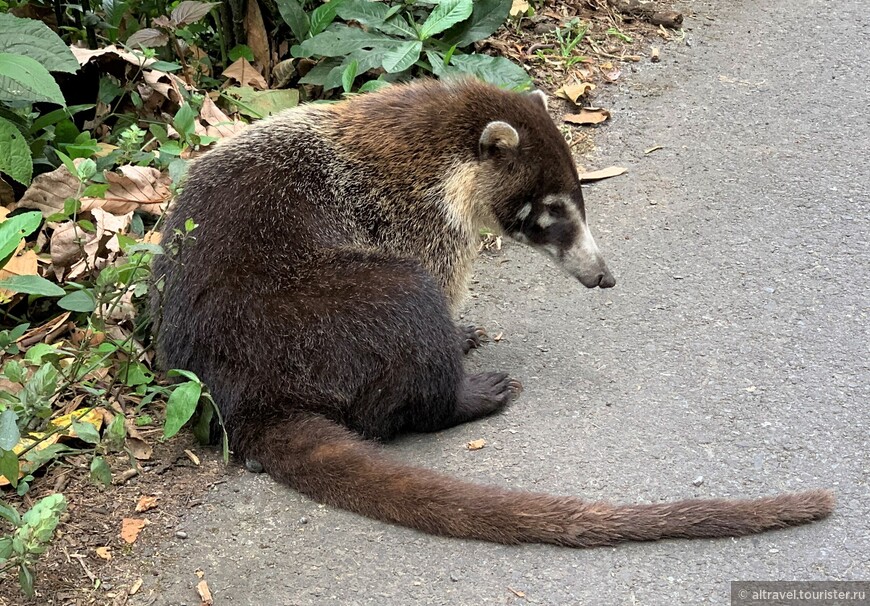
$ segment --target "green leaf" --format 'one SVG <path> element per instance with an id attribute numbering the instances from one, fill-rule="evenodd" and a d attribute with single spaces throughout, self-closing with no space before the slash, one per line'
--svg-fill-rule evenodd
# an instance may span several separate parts
<path id="1" fill-rule="evenodd" d="M 19 584 L 22 591 L 28 598 L 32 598 L 34 595 L 34 586 L 33 588 L 34 577 L 30 568 L 23 560 L 19 565 Z"/>
<path id="2" fill-rule="evenodd" d="M 330 57 L 343 57 L 361 49 L 378 49 L 387 50 L 392 49 L 405 42 L 383 34 L 366 32 L 362 30 L 342 25 L 336 25 L 329 30 L 307 40 L 295 48 L 297 56 L 308 57 L 315 55 Z"/>
<path id="3" fill-rule="evenodd" d="M 471 74 L 487 82 L 506 88 L 514 90 L 525 90 L 531 86 L 531 80 L 527 73 L 522 68 L 503 57 L 494 57 L 486 55 L 475 55 L 454 54 L 449 63 L 465 73 Z"/>
<path id="4" fill-rule="evenodd" d="M 58 71 L 70 73 L 76 73 L 79 68 L 79 63 L 64 41 L 46 25 L 39 20 L 19 18 L 7 13 L 0 13 L 0 53 L 6 53 L 28 57 L 36 61 L 49 71 Z"/>
<path id="5" fill-rule="evenodd" d="M 7 560 L 11 557 L 12 553 L 12 537 L 8 536 L 0 537 L 0 564 L 5 564 Z M 2 509 L 2 505 L 0 505 L 0 509 Z"/>
<path id="6" fill-rule="evenodd" d="M 56 302 L 60 308 L 70 311 L 90 313 L 94 311 L 96 307 L 96 301 L 92 292 L 87 289 L 71 292 Z"/>
<path id="7" fill-rule="evenodd" d="M 54 354 L 57 350 L 55 345 L 44 343 L 37 343 L 28 349 L 23 359 L 30 364 L 35 365 L 41 365 L 43 357 L 48 354 Z M 30 380 L 34 380 L 32 376 Z"/>
<path id="8" fill-rule="evenodd" d="M 373 92 L 389 86 L 390 86 L 390 83 L 379 79 L 371 80 L 363 84 L 358 90 L 359 93 Z"/>
<path id="9" fill-rule="evenodd" d="M 54 493 L 41 499 L 28 510 L 22 517 L 24 525 L 31 528 L 33 532 L 33 537 L 39 542 L 44 543 L 50 540 L 55 529 L 60 520 L 60 516 L 67 507 L 65 496 L 59 493 Z"/>
<path id="10" fill-rule="evenodd" d="M 285 89 L 257 91 L 250 87 L 232 87 L 225 90 L 230 100 L 239 100 L 238 107 L 240 112 L 251 117 L 262 118 L 276 113 L 282 110 L 298 105 L 300 92 L 296 89 Z"/>
<path id="11" fill-rule="evenodd" d="M 20 439 L 20 433 L 17 424 L 17 420 L 18 416 L 12 408 L 8 408 L 0 414 L 0 449 L 8 451 L 11 451 Z"/>
<path id="12" fill-rule="evenodd" d="M 0 101 L 52 102 L 62 106 L 66 104 L 63 95 L 54 79 L 45 67 L 35 60 L 29 57 L 6 53 L 0 53 Z"/>
<path id="13" fill-rule="evenodd" d="M 454 26 L 442 36 L 441 41 L 449 45 L 455 45 L 463 47 L 484 39 L 496 32 L 505 22 L 509 16 L 512 0 L 481 0 L 475 1 L 471 18 Z"/>
<path id="14" fill-rule="evenodd" d="M 66 293 L 61 287 L 38 275 L 20 275 L 0 280 L 0 289 L 3 289 L 18 293 L 34 295 L 59 297 Z"/>
<path id="15" fill-rule="evenodd" d="M 99 456 L 95 456 L 91 462 L 90 471 L 90 479 L 93 481 L 98 482 L 106 486 L 110 485 L 112 480 L 111 470 L 103 457 Z"/>
<path id="16" fill-rule="evenodd" d="M 301 3 L 296 0 L 276 0 L 281 18 L 291 29 L 297 41 L 301 42 L 305 40 L 309 32 L 309 19 L 308 15 L 304 10 Z"/>
<path id="17" fill-rule="evenodd" d="M 83 422 L 73 419 L 71 423 L 71 426 L 77 437 L 82 440 L 91 444 L 99 444 L 101 439 L 99 432 L 95 426 L 91 423 Z"/>
<path id="18" fill-rule="evenodd" d="M 124 363 L 121 368 L 118 377 L 123 380 L 127 386 L 132 387 L 149 383 L 154 379 L 154 375 L 142 364 L 135 361 Z"/>
<path id="19" fill-rule="evenodd" d="M 184 0 L 177 5 L 170 15 L 171 21 L 178 26 L 193 24 L 205 17 L 215 5 L 216 7 L 220 2 L 201 2 L 194 0 Z"/>
<path id="20" fill-rule="evenodd" d="M 26 376 L 24 366 L 17 360 L 10 360 L 4 365 L 2 373 L 8 380 L 17 383 L 23 383 Z"/>
<path id="21" fill-rule="evenodd" d="M 314 37 L 324 31 L 334 20 L 340 7 L 347 0 L 333 0 L 320 6 L 311 13 L 309 34 Z"/>
<path id="22" fill-rule="evenodd" d="M 351 63 L 346 66 L 342 75 L 342 84 L 344 92 L 348 93 L 352 91 L 353 83 L 356 77 L 359 63 L 357 60 L 352 60 Z"/>
<path id="23" fill-rule="evenodd" d="M 15 509 L 3 501 L 0 501 L 0 517 L 6 520 L 14 526 L 19 527 L 22 523 L 21 518 L 16 509 Z"/>
<path id="24" fill-rule="evenodd" d="M 417 34 L 415 30 L 409 27 L 403 18 L 394 16 L 402 9 L 402 5 L 391 6 L 382 2 L 374 2 L 367 0 L 347 0 L 338 8 L 337 15 L 346 21 L 355 21 L 363 25 L 368 29 L 375 29 L 387 33 L 416 38 Z"/>
<path id="25" fill-rule="evenodd" d="M 435 8 L 420 28 L 419 36 L 421 40 L 425 40 L 437 34 L 466 19 L 472 14 L 473 8 L 473 4 L 472 0 L 442 0 Z"/>
<path id="26" fill-rule="evenodd" d="M 229 60 L 234 62 L 243 57 L 248 61 L 253 63 L 255 59 L 252 49 L 248 46 L 243 44 L 239 44 L 232 48 L 228 53 Z"/>
<path id="27" fill-rule="evenodd" d="M 163 61 L 159 60 L 152 63 L 148 66 L 148 69 L 164 72 L 174 72 L 182 69 L 182 65 L 172 62 Z"/>
<path id="28" fill-rule="evenodd" d="M 169 438 L 175 435 L 187 421 L 191 418 L 195 411 L 202 392 L 201 384 L 193 381 L 189 381 L 180 384 L 174 389 L 167 402 L 166 411 L 166 418 L 164 426 L 164 438 Z"/>
<path id="29" fill-rule="evenodd" d="M 42 222 L 42 212 L 34 211 L 17 215 L 6 219 L 0 223 L 0 267 L 2 267 L 7 256 L 11 255 L 17 248 L 20 241 L 24 238 L 32 233 L 39 227 Z"/>
<path id="30" fill-rule="evenodd" d="M 190 104 L 186 103 L 180 107 L 173 120 L 173 124 L 176 129 L 185 139 L 195 132 L 195 123 L 196 113 L 193 109 Z"/>
<path id="31" fill-rule="evenodd" d="M 0 117 L 0 173 L 4 173 L 16 181 L 24 185 L 29 185 L 32 176 L 33 166 L 30 149 L 26 139 L 19 130 L 12 122 Z"/>
<path id="32" fill-rule="evenodd" d="M 125 424 L 125 417 L 121 414 L 117 414 L 104 433 L 104 441 L 111 450 L 116 451 L 120 451 L 124 446 L 127 434 Z"/>
<path id="33" fill-rule="evenodd" d="M 199 414 L 195 424 L 192 428 L 194 435 L 201 444 L 209 444 L 211 435 L 211 422 L 214 415 L 214 410 L 212 406 L 204 406 L 201 410 L 201 414 Z"/>
<path id="34" fill-rule="evenodd" d="M 47 127 L 66 119 L 70 118 L 77 113 L 94 108 L 94 104 L 82 104 L 71 106 L 63 107 L 43 114 L 32 123 L 30 127 L 30 132 L 34 134 Z"/>
<path id="35" fill-rule="evenodd" d="M 129 3 L 124 0 L 102 0 L 102 6 L 105 17 L 104 18 L 107 24 L 113 29 L 117 30 L 123 18 L 125 11 L 128 9 Z"/>
<path id="36" fill-rule="evenodd" d="M 6 478 L 13 487 L 17 486 L 19 477 L 19 465 L 18 458 L 15 452 L 11 450 L 0 450 L 0 475 Z"/>
<path id="37" fill-rule="evenodd" d="M 196 374 L 191 371 L 186 370 L 182 369 L 172 369 L 166 374 L 170 377 L 183 377 L 198 384 L 202 385 L 201 381 Z"/>
<path id="38" fill-rule="evenodd" d="M 396 48 L 384 54 L 382 65 L 385 70 L 389 73 L 395 73 L 403 71 L 411 67 L 419 58 L 422 51 L 422 42 L 420 40 L 407 42 Z"/>

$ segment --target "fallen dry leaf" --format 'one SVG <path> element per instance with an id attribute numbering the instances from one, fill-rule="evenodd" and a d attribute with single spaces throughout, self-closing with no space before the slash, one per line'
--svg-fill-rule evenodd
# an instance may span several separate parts
<path id="1" fill-rule="evenodd" d="M 146 442 L 140 438 L 134 438 L 128 437 L 126 441 L 126 445 L 135 459 L 140 460 L 150 460 L 152 455 L 152 447 Z"/>
<path id="2" fill-rule="evenodd" d="M 161 174 L 157 168 L 127 165 L 117 169 L 120 173 L 108 171 L 104 175 L 110 184 L 109 188 L 102 198 L 82 198 L 82 210 L 90 210 L 98 207 L 117 215 L 121 215 L 138 210 L 154 215 L 160 215 L 164 209 L 167 202 L 171 196 L 169 176 Z"/>
<path id="3" fill-rule="evenodd" d="M 200 464 L 200 460 L 198 456 L 190 450 L 185 448 L 184 452 L 189 459 L 195 464 L 193 465 L 199 466 Z"/>
<path id="4" fill-rule="evenodd" d="M 566 122 L 579 125 L 593 125 L 601 123 L 609 119 L 611 114 L 608 110 L 601 108 L 587 107 L 582 109 L 578 114 L 566 114 L 563 119 Z"/>
<path id="5" fill-rule="evenodd" d="M 625 173 L 628 170 L 624 167 L 612 166 L 600 170 L 583 173 L 580 174 L 580 178 L 581 182 L 595 181 L 618 176 Z"/>
<path id="6" fill-rule="evenodd" d="M 241 57 L 223 71 L 222 76 L 235 80 L 244 86 L 250 86 L 264 91 L 267 87 L 267 83 L 261 74 L 243 57 Z"/>
<path id="7" fill-rule="evenodd" d="M 620 77 L 621 73 L 621 68 L 614 66 L 612 62 L 606 62 L 599 65 L 599 69 L 602 75 L 607 82 L 614 82 Z"/>
<path id="8" fill-rule="evenodd" d="M 586 82 L 581 82 L 581 83 L 570 85 L 565 85 L 559 88 L 554 94 L 558 97 L 568 100 L 575 104 L 579 104 L 579 99 L 595 88 L 594 84 Z"/>
<path id="9" fill-rule="evenodd" d="M 201 606 L 212 606 L 214 603 L 212 595 L 206 581 L 202 579 L 197 585 L 197 591 L 200 597 L 201 601 Z"/>
<path id="10" fill-rule="evenodd" d="M 148 519 L 124 518 L 123 517 L 120 535 L 123 540 L 129 544 L 135 543 L 141 531 L 148 523 Z"/>
<path id="11" fill-rule="evenodd" d="M 73 221 L 67 221 L 56 226 L 51 238 L 51 269 L 58 280 L 62 279 L 65 273 L 67 278 L 74 279 L 96 266 L 96 260 L 102 232 L 90 233 L 85 231 Z"/>
<path id="12" fill-rule="evenodd" d="M 269 46 L 269 39 L 258 2 L 248 2 L 246 13 L 244 19 L 244 26 L 246 34 L 246 43 L 251 50 L 254 57 L 257 63 L 268 71 L 270 61 Z"/>
<path id="13" fill-rule="evenodd" d="M 0 280 L 16 276 L 38 275 L 38 261 L 36 253 L 32 249 L 28 249 L 10 258 L 0 271 Z M 7 299 L 15 294 L 11 291 L 5 290 L 0 287 L 0 300 Z"/>
<path id="14" fill-rule="evenodd" d="M 139 499 L 134 510 L 138 513 L 140 513 L 156 508 L 158 504 L 159 497 L 154 496 L 143 495 Z"/>
<path id="15" fill-rule="evenodd" d="M 71 174 L 63 165 L 53 171 L 39 175 L 33 179 L 31 184 L 17 204 L 16 208 L 27 208 L 40 210 L 45 217 L 62 211 L 67 198 L 76 197 L 79 191 L 79 179 Z"/>
<path id="16" fill-rule="evenodd" d="M 144 581 L 140 578 L 133 583 L 128 591 L 129 596 L 130 595 L 134 595 L 138 592 L 141 587 Z"/>
<path id="17" fill-rule="evenodd" d="M 513 0 L 512 5 L 510 9 L 510 15 L 512 16 L 525 15 L 529 9 L 529 3 L 525 0 Z"/>
<path id="18" fill-rule="evenodd" d="M 107 546 L 97 547 L 95 550 L 97 556 L 104 560 L 109 561 L 112 559 L 111 548 Z"/>
<path id="19" fill-rule="evenodd" d="M 94 50 L 74 46 L 70 46 L 71 51 L 78 61 L 81 66 L 99 57 L 106 56 L 116 56 L 137 67 L 146 67 L 156 62 L 156 58 L 147 58 L 140 52 L 130 52 L 122 50 L 113 45 Z"/>
<path id="20" fill-rule="evenodd" d="M 476 440 L 470 441 L 466 444 L 467 450 L 479 450 L 483 448 L 486 444 L 486 440 L 481 438 Z"/>
<path id="21" fill-rule="evenodd" d="M 201 120 L 207 124 L 205 135 L 224 138 L 233 136 L 244 130 L 246 126 L 243 122 L 229 118 L 214 102 L 212 99 L 206 96 L 204 99 L 200 115 Z"/>

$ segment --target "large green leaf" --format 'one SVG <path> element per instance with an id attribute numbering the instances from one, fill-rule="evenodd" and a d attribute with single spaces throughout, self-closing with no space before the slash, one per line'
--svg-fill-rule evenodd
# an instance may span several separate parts
<path id="1" fill-rule="evenodd" d="M 450 29 L 441 40 L 449 45 L 456 45 L 463 47 L 490 36 L 502 26 L 508 18 L 512 4 L 512 0 L 482 0 L 475 2 L 471 18 L 460 23 Z"/>
<path id="2" fill-rule="evenodd" d="M 0 222 L 0 267 L 2 267 L 3 260 L 15 251 L 21 239 L 31 234 L 39 227 L 42 222 L 42 213 L 38 211 L 33 211 L 17 215 L 6 219 Z"/>
<path id="3" fill-rule="evenodd" d="M 417 40 L 404 43 L 392 50 L 385 53 L 382 64 L 383 68 L 389 73 L 397 73 L 409 68 L 419 59 L 422 49 L 422 42 Z"/>
<path id="4" fill-rule="evenodd" d="M 12 408 L 8 408 L 0 414 L 0 449 L 4 450 L 11 451 L 18 442 L 20 438 L 20 434 L 17 425 L 17 415 Z"/>
<path id="5" fill-rule="evenodd" d="M 503 57 L 495 57 L 479 54 L 454 54 L 450 60 L 450 64 L 461 71 L 475 76 L 487 82 L 506 88 L 514 90 L 527 90 L 531 85 L 531 79 L 524 69 Z"/>
<path id="6" fill-rule="evenodd" d="M 331 1 L 321 5 L 311 13 L 310 20 L 310 35 L 315 36 L 324 31 L 334 20 L 340 7 L 347 1 L 345 0 L 331 0 Z"/>
<path id="7" fill-rule="evenodd" d="M 75 73 L 79 68 L 79 64 L 75 57 L 62 39 L 45 24 L 38 20 L 19 18 L 7 13 L 0 13 L 0 53 L 6 53 L 24 56 L 34 59 L 49 71 L 58 71 L 70 73 Z"/>
<path id="8" fill-rule="evenodd" d="M 385 33 L 406 37 L 417 38 L 417 33 L 402 17 L 396 15 L 402 10 L 402 5 L 390 6 L 382 2 L 374 2 L 367 0 L 347 0 L 338 8 L 337 15 L 346 21 L 355 21 L 363 25 L 368 29 L 375 29 Z"/>
<path id="9" fill-rule="evenodd" d="M 82 290 L 78 290 L 66 295 L 57 302 L 58 306 L 69 311 L 91 313 L 96 307 L 96 301 L 92 292 L 86 288 Z"/>
<path id="10" fill-rule="evenodd" d="M 193 381 L 189 381 L 179 385 L 174 389 L 167 402 L 166 411 L 166 418 L 164 426 L 164 438 L 169 438 L 175 435 L 186 422 L 191 418 L 195 411 L 202 392 L 201 384 Z"/>
<path id="11" fill-rule="evenodd" d="M 303 41 L 308 37 L 310 24 L 308 15 L 303 8 L 301 3 L 297 0 L 276 0 L 280 15 L 284 21 L 290 28 L 299 43 Z"/>
<path id="12" fill-rule="evenodd" d="M 323 32 L 295 47 L 297 56 L 309 57 L 315 55 L 330 57 L 342 57 L 359 50 L 366 49 L 379 49 L 383 51 L 389 51 L 406 42 L 383 34 L 366 32 L 362 30 L 342 25 L 335 25 L 327 31 Z"/>
<path id="13" fill-rule="evenodd" d="M 32 175 L 33 166 L 30 149 L 25 138 L 19 130 L 12 122 L 0 117 L 0 172 L 5 174 L 24 185 L 29 185 Z"/>
<path id="14" fill-rule="evenodd" d="M 472 13 L 474 3 L 470 0 L 443 0 L 432 12 L 421 27 L 419 35 L 421 40 L 425 40 L 433 36 L 446 30 L 452 26 L 468 18 Z"/>
<path id="15" fill-rule="evenodd" d="M 20 275 L 0 280 L 0 289 L 8 290 L 13 292 L 26 294 L 48 296 L 62 296 L 66 293 L 61 287 L 38 275 Z"/>
<path id="16" fill-rule="evenodd" d="M 46 68 L 37 61 L 29 57 L 7 53 L 0 53 L 0 101 L 27 101 L 32 102 L 45 101 L 65 105 L 64 97 L 54 79 Z"/>

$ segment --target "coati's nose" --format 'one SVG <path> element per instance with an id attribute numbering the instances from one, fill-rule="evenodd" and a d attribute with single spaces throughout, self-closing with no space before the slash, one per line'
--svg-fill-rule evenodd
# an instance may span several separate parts
<path id="1" fill-rule="evenodd" d="M 597 286 L 600 288 L 610 288 L 615 286 L 616 282 L 614 277 L 609 270 L 605 269 L 604 272 L 598 275 L 598 282 Z"/>

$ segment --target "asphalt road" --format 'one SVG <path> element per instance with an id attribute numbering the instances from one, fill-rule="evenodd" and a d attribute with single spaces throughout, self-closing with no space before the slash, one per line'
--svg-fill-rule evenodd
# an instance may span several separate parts
<path id="1" fill-rule="evenodd" d="M 870 96 L 870 12 L 863 1 L 773 0 L 766 2 L 695 2 L 688 46 L 665 46 L 661 64 L 641 63 L 622 86 L 598 97 L 615 115 L 596 140 L 599 150 L 588 166 L 627 165 L 629 174 L 591 186 L 586 191 L 593 230 L 619 283 L 614 290 L 588 292 L 531 251 L 515 243 L 480 261 L 465 318 L 504 336 L 471 355 L 471 367 L 509 370 L 527 386 L 520 400 L 505 414 L 436 435 L 413 437 L 388 447 L 397 458 L 479 481 L 622 502 L 648 502 L 687 497 L 757 496 L 812 487 L 834 488 L 840 502 L 833 518 L 813 525 L 734 540 L 672 541 L 579 551 L 543 546 L 508 547 L 432 537 L 319 506 L 260 475 L 234 472 L 176 527 L 189 535 L 161 546 L 141 563 L 146 582 L 133 604 L 197 604 L 195 569 L 202 569 L 219 605 L 424 604 L 727 604 L 730 580 L 870 579 L 870 366 L 868 217 L 870 213 Z M 468 452 L 466 441 L 486 438 L 486 448 Z"/>

